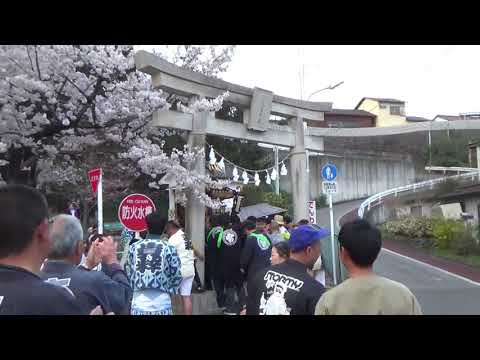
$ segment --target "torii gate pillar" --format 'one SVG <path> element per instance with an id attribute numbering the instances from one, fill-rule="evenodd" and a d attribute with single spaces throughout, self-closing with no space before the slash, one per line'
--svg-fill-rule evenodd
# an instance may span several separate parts
<path id="1" fill-rule="evenodd" d="M 308 218 L 308 208 L 307 204 L 309 196 L 308 182 L 307 163 L 306 164 L 307 159 L 305 145 L 305 130 L 302 118 L 298 117 L 292 120 L 292 126 L 295 131 L 295 145 L 291 151 L 290 164 L 290 173 L 292 184 L 292 192 L 294 211 L 294 218 L 293 220 L 296 224 L 299 220 Z"/>
<path id="2" fill-rule="evenodd" d="M 187 196 L 187 202 L 185 210 L 185 219 L 186 235 L 190 238 L 195 249 L 204 254 L 205 244 L 205 205 L 189 189 Z M 190 148 L 197 147 L 204 149 L 206 141 L 206 124 L 207 118 L 212 115 L 207 112 L 200 112 L 193 115 L 192 129 L 189 133 L 188 138 L 188 144 Z M 191 170 L 201 176 L 205 176 L 205 154 L 192 165 Z M 205 278 L 205 263 L 198 261 L 196 267 L 202 284 L 204 284 Z M 205 185 L 199 190 L 205 193 Z"/>

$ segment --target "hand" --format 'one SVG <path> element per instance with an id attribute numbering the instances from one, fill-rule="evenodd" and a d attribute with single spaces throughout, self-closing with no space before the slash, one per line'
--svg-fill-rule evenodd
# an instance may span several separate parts
<path id="1" fill-rule="evenodd" d="M 102 255 L 102 261 L 109 265 L 114 263 L 118 263 L 117 255 L 117 251 L 118 243 L 114 241 L 112 237 L 110 236 L 106 236 L 108 237 L 103 237 L 103 242 L 100 243 L 100 247 Z"/>
<path id="2" fill-rule="evenodd" d="M 89 315 L 104 315 L 103 311 L 100 305 L 99 305 L 93 309 L 90 313 Z M 116 315 L 112 312 L 108 312 L 110 313 L 104 314 L 107 315 Z"/>
<path id="3" fill-rule="evenodd" d="M 102 253 L 99 240 L 97 238 L 91 245 L 84 264 L 86 268 L 91 269 L 92 269 L 99 264 L 102 260 Z"/>
<path id="4" fill-rule="evenodd" d="M 103 311 L 100 305 L 97 306 L 91 311 L 89 315 L 103 315 Z"/>

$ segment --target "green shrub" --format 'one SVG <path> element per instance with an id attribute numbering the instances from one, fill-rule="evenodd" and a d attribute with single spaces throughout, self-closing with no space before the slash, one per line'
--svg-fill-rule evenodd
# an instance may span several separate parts
<path id="1" fill-rule="evenodd" d="M 264 193 L 263 200 L 263 201 L 268 203 L 271 205 L 279 207 L 284 209 L 288 209 L 288 208 L 292 202 L 291 196 L 287 196 L 290 194 L 284 193 L 277 194 L 270 192 L 268 193 Z"/>
<path id="2" fill-rule="evenodd" d="M 436 247 L 440 249 L 451 249 L 457 255 L 463 256 L 473 254 L 480 254 L 480 246 L 473 235 L 473 231 L 479 231 L 478 228 L 473 229 L 469 225 L 466 229 L 463 221 L 450 219 L 426 218 L 416 218 L 408 216 L 394 221 L 387 222 L 380 227 L 383 239 L 390 239 L 398 241 L 405 241 L 413 245 L 425 248 L 429 248 Z"/>
<path id="3" fill-rule="evenodd" d="M 289 214 L 293 214 L 293 200 L 291 194 L 283 191 L 278 194 L 273 193 L 275 192 L 267 192 L 260 186 L 246 185 L 242 191 L 242 195 L 244 198 L 242 201 L 242 206 L 248 206 L 253 205 L 264 202 L 268 203 L 271 205 L 286 209 Z"/>
<path id="4" fill-rule="evenodd" d="M 463 232 L 464 232 L 464 226 L 462 222 L 457 220 L 447 219 L 435 221 L 433 228 L 433 235 L 435 239 L 435 246 L 441 249 L 446 249 L 451 248 L 453 240 Z"/>
<path id="5" fill-rule="evenodd" d="M 325 194 L 319 194 L 315 199 L 317 208 L 321 208 L 327 206 L 327 198 Z"/>
<path id="6" fill-rule="evenodd" d="M 464 226 L 454 237 L 452 243 L 452 248 L 457 255 L 465 256 L 471 254 L 478 252 L 479 248 L 475 239 L 473 235 L 471 226 L 467 226 L 466 229 Z"/>
<path id="7" fill-rule="evenodd" d="M 243 194 L 244 198 L 242 201 L 242 206 L 247 206 L 254 205 L 260 203 L 264 201 L 264 194 L 263 190 L 259 187 L 251 185 L 246 185 L 242 190 L 242 196 Z"/>
<path id="8" fill-rule="evenodd" d="M 471 234 L 470 234 L 466 231 L 465 231 L 461 233 L 456 235 L 452 242 L 452 248 L 457 255 L 462 255 L 462 256 L 470 254 L 476 251 L 476 244 L 475 240 Z"/>
<path id="9" fill-rule="evenodd" d="M 390 221 L 382 225 L 382 227 L 386 233 L 394 234 L 395 235 L 406 236 L 410 238 L 417 238 L 430 237 L 434 234 L 432 233 L 434 220 L 424 217 L 415 217 L 407 216 L 409 217 L 404 217 L 398 220 Z"/>

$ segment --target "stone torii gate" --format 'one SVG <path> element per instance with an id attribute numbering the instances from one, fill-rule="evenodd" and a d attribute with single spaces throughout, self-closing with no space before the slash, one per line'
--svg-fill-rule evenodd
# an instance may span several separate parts
<path id="1" fill-rule="evenodd" d="M 159 127 L 179 129 L 189 132 L 188 141 L 189 146 L 205 147 L 206 134 L 272 144 L 291 148 L 289 170 L 292 181 L 292 192 L 294 207 L 294 222 L 308 217 L 307 203 L 309 198 L 307 163 L 308 159 L 307 150 L 323 153 L 324 147 L 323 139 L 316 128 L 307 127 L 303 120 L 324 121 L 324 112 L 331 110 L 332 104 L 302 101 L 275 95 L 270 91 L 258 88 L 251 89 L 181 68 L 145 51 L 138 51 L 135 56 L 136 68 L 141 71 L 150 74 L 153 86 L 171 93 L 187 97 L 192 101 L 198 98 L 214 98 L 228 91 L 230 95 L 226 100 L 243 112 L 243 124 L 215 118 L 215 113 L 203 112 L 191 114 L 174 111 L 156 111 L 153 115 L 153 123 Z M 205 229 L 205 206 L 193 196 L 188 196 L 186 211 L 186 231 L 190 236 L 196 248 L 203 250 Z M 284 126 L 271 124 L 269 120 L 271 114 L 289 119 L 290 125 Z M 195 164 L 192 170 L 201 175 L 205 174 L 205 159 Z M 199 270 L 202 281 L 204 277 L 203 264 Z"/>

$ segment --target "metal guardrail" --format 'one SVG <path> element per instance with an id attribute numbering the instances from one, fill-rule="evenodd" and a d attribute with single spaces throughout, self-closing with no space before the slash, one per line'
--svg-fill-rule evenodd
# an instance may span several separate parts
<path id="1" fill-rule="evenodd" d="M 419 190 L 428 187 L 432 189 L 435 185 L 439 184 L 448 180 L 459 180 L 471 178 L 473 182 L 477 176 L 480 182 L 480 170 L 470 172 L 451 176 L 449 176 L 425 181 L 391 189 L 378 193 L 366 199 L 360 206 L 358 210 L 358 214 L 359 218 L 363 218 L 365 214 L 365 209 L 370 210 L 372 204 L 377 201 L 379 205 L 381 200 L 393 194 L 396 198 L 399 193 Z"/>
<path id="2" fill-rule="evenodd" d="M 438 171 L 446 173 L 447 172 L 458 172 L 456 173 L 465 172 L 470 172 L 479 171 L 475 169 L 477 168 L 463 167 L 446 167 L 432 166 L 429 166 L 425 167 L 425 170 L 430 172 L 433 171 Z"/>

